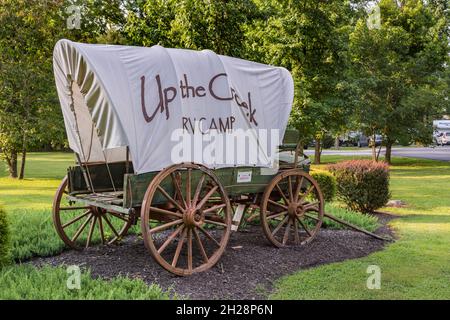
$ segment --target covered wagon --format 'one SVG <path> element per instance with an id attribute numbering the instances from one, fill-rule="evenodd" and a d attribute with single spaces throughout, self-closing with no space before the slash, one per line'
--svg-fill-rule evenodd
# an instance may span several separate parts
<path id="1" fill-rule="evenodd" d="M 242 221 L 259 221 L 269 242 L 278 247 L 308 244 L 320 229 L 324 213 L 324 200 L 318 184 L 308 173 L 309 160 L 297 152 L 298 132 L 286 129 L 293 99 L 293 80 L 286 69 L 220 55 L 208 50 L 198 51 L 164 48 L 160 46 L 142 47 L 85 44 L 62 40 L 54 48 L 54 73 L 69 143 L 76 156 L 77 165 L 70 167 L 55 196 L 53 206 L 53 219 L 57 232 L 66 245 L 75 249 L 81 249 L 96 243 L 110 244 L 120 241 L 130 230 L 141 233 L 147 250 L 162 267 L 178 275 L 187 275 L 205 270 L 213 266 L 223 254 L 232 231 L 237 229 Z"/>

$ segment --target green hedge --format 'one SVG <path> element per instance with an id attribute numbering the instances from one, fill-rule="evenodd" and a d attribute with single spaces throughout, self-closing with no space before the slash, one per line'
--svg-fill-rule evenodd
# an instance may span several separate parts
<path id="1" fill-rule="evenodd" d="M 0 271 L 0 300 L 21 300 L 19 299 L 46 300 L 114 300 L 118 299 L 137 300 L 165 300 L 170 298 L 175 299 L 181 298 L 171 290 L 167 291 L 163 291 L 158 285 L 154 284 L 149 285 L 139 279 L 130 279 L 123 276 L 115 277 L 108 280 L 99 278 L 95 279 L 92 277 L 89 270 L 82 270 L 80 280 L 80 289 L 67 289 L 67 282 L 72 273 L 68 273 L 66 268 L 62 266 L 58 267 L 45 266 L 40 269 L 28 264 L 19 264 L 12 266 L 7 266 Z"/>
<path id="2" fill-rule="evenodd" d="M 330 172 L 323 170 L 315 170 L 311 172 L 311 176 L 317 181 L 322 192 L 324 197 L 325 202 L 331 202 L 334 198 L 336 194 L 336 190 L 337 186 L 336 179 Z"/>
<path id="3" fill-rule="evenodd" d="M 365 213 L 370 213 L 385 205 L 390 198 L 389 185 L 389 166 L 384 162 L 377 162 L 369 160 L 348 160 L 329 166 L 329 170 L 335 175 L 337 182 L 337 193 L 339 198 L 346 204 L 349 209 Z"/>
<path id="4" fill-rule="evenodd" d="M 6 213 L 4 209 L 0 207 L 0 267 L 1 267 L 11 262 L 11 257 L 10 253 L 11 251 L 10 232 L 8 223 Z"/>

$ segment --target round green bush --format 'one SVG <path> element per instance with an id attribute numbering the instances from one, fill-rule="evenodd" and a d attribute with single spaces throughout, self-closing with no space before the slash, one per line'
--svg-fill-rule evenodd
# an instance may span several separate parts
<path id="1" fill-rule="evenodd" d="M 6 212 L 0 206 L 0 267 L 5 265 L 9 263 L 10 261 L 10 234 L 9 227 L 6 215 Z"/>
<path id="2" fill-rule="evenodd" d="M 342 200 L 351 210 L 367 213 L 371 213 L 377 209 L 384 206 L 390 198 L 389 185 L 389 166 L 384 162 L 377 162 L 369 160 L 348 160 L 330 166 L 329 170 L 335 175 L 337 183 L 337 192 L 338 198 Z"/>
<path id="3" fill-rule="evenodd" d="M 336 194 L 337 185 L 336 180 L 336 179 L 330 172 L 323 170 L 315 170 L 311 172 L 311 176 L 317 181 L 322 192 L 324 197 L 324 200 L 328 202 L 333 200 Z"/>

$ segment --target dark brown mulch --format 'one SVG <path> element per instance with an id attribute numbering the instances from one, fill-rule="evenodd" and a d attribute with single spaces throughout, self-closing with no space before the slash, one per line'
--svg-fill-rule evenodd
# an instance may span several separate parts
<path id="1" fill-rule="evenodd" d="M 360 233 L 347 230 L 331 230 L 323 229 L 312 243 L 300 248 L 288 248 L 278 249 L 271 246 L 265 238 L 260 226 L 251 226 L 244 230 L 232 234 L 226 251 L 216 266 L 205 272 L 187 277 L 177 277 L 164 270 L 154 261 L 146 250 L 142 240 L 135 236 L 127 237 L 120 246 L 100 246 L 91 248 L 81 252 L 73 251 L 66 251 L 57 256 L 42 258 L 37 258 L 31 261 L 34 265 L 41 266 L 47 263 L 54 266 L 61 265 L 78 265 L 89 268 L 93 276 L 107 279 L 122 275 L 132 278 L 138 278 L 148 283 L 158 283 L 163 289 L 172 288 L 179 296 L 192 299 L 264 299 L 272 289 L 273 282 L 284 275 L 291 274 L 296 271 L 324 264 L 362 257 L 382 249 L 388 242 L 375 239 Z M 385 224 L 395 216 L 379 214 L 380 222 L 384 225 L 375 232 L 379 234 L 393 236 L 392 232 Z M 233 249 L 234 246 L 243 246 L 239 249 Z"/>

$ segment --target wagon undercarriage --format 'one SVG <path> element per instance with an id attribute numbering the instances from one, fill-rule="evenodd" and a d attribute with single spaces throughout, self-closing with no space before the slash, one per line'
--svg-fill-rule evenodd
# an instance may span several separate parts
<path id="1" fill-rule="evenodd" d="M 122 190 L 107 190 L 105 181 L 99 185 L 103 191 L 93 193 L 86 189 L 80 167 L 70 168 L 57 193 L 54 204 L 54 221 L 59 235 L 67 245 L 75 249 L 81 249 L 97 243 L 112 244 L 121 240 L 127 233 L 131 227 L 140 221 L 141 233 L 148 251 L 159 264 L 169 271 L 178 275 L 187 275 L 209 269 L 217 262 L 225 250 L 231 231 L 237 231 L 240 224 L 259 222 L 268 241 L 273 245 L 279 247 L 304 245 L 312 241 L 320 229 L 324 216 L 329 216 L 324 211 L 324 201 L 319 187 L 312 177 L 307 174 L 308 167 L 306 159 L 301 158 L 297 165 L 284 163 L 284 168 L 266 176 L 253 176 L 253 183 L 237 183 L 236 177 L 243 172 L 257 172 L 260 168 L 227 168 L 219 170 L 211 170 L 199 164 L 185 163 L 172 166 L 160 172 L 147 175 L 145 184 L 143 178 L 123 173 L 124 181 Z M 121 173 L 120 165 L 116 164 L 113 176 Z M 94 176 L 100 165 L 89 167 Z M 147 187 L 142 190 L 136 185 L 136 181 Z M 331 217 L 340 223 L 346 223 L 336 218 Z"/>

